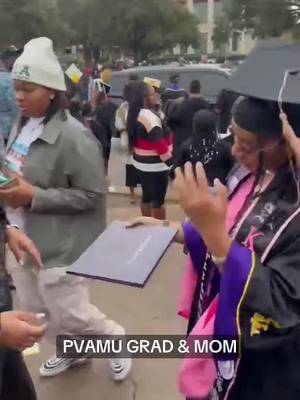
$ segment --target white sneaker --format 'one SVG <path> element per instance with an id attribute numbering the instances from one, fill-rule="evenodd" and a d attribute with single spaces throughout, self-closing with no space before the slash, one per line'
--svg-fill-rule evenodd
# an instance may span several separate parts
<path id="1" fill-rule="evenodd" d="M 109 359 L 109 362 L 112 373 L 113 379 L 115 381 L 121 381 L 125 380 L 128 376 L 131 370 L 132 365 L 132 361 L 129 357 L 129 359 Z"/>
<path id="2" fill-rule="evenodd" d="M 39 371 L 41 377 L 52 377 L 60 374 L 71 368 L 84 365 L 85 364 L 91 360 L 87 358 L 73 359 L 58 358 L 54 354 L 47 362 L 42 365 Z"/>

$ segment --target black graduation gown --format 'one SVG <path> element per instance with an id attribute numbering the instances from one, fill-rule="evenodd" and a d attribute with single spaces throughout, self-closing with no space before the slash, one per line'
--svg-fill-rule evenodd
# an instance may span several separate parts
<path id="1" fill-rule="evenodd" d="M 235 361 L 235 375 L 226 381 L 219 372 L 217 390 L 219 399 L 236 400 L 267 400 L 296 399 L 300 398 L 300 220 L 300 208 L 296 202 L 297 198 L 294 181 L 288 169 L 281 172 L 272 182 L 267 191 L 252 203 L 253 208 L 240 226 L 224 266 L 222 276 L 220 276 L 216 267 L 213 279 L 218 285 L 219 301 L 215 324 L 215 335 L 240 335 L 240 349 L 239 360 Z M 191 330 L 197 319 L 199 299 L 199 290 L 195 292 L 193 315 L 190 322 Z M 199 280 L 203 279 L 202 270 L 198 267 Z M 209 269 L 214 268 L 212 261 Z M 238 218 L 241 222 L 242 215 Z"/>

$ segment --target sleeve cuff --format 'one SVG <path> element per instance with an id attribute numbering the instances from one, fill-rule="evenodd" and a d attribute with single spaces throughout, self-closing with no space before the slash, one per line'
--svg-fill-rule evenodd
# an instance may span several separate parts
<path id="1" fill-rule="evenodd" d="M 46 194 L 45 196 L 45 192 L 44 190 L 40 188 L 35 186 L 33 189 L 33 195 L 30 207 L 31 211 L 39 211 L 40 205 L 40 204 L 48 201 L 47 196 Z"/>
<path id="2" fill-rule="evenodd" d="M 194 266 L 202 266 L 205 260 L 205 257 L 207 252 L 207 248 L 200 234 L 193 225 L 191 221 L 187 221 L 182 224 L 184 236 L 186 246 L 193 262 Z"/>

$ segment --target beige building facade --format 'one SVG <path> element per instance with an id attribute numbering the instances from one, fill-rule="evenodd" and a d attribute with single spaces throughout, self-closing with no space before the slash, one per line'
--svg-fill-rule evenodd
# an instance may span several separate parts
<path id="1" fill-rule="evenodd" d="M 215 52 L 213 41 L 213 36 L 215 24 L 218 18 L 224 14 L 224 4 L 226 0 L 175 0 L 180 4 L 187 7 L 189 11 L 195 14 L 199 21 L 199 30 L 201 38 L 201 52 L 207 54 L 211 54 Z M 255 42 L 249 34 L 245 32 L 234 32 L 228 46 L 226 46 L 225 51 L 228 54 L 247 54 L 251 51 L 255 44 Z"/>

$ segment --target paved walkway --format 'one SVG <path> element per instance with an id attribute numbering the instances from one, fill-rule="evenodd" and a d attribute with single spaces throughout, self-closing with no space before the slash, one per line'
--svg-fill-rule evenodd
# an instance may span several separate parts
<path id="1" fill-rule="evenodd" d="M 179 360 L 134 360 L 131 379 L 121 384 L 116 384 L 110 380 L 107 362 L 103 360 L 95 360 L 87 366 L 75 369 L 55 378 L 39 378 L 37 372 L 40 365 L 54 350 L 43 344 L 40 354 L 27 357 L 26 359 L 35 382 L 40 400 L 136 400 L 180 400 L 181 396 L 177 393 L 176 380 L 179 364 Z M 130 334 L 184 334 L 186 327 L 185 323 L 176 314 L 176 310 L 184 257 L 181 245 L 172 245 L 144 289 L 139 289 L 108 283 L 90 281 L 92 302 L 112 318 L 123 324 Z M 125 220 L 138 214 L 138 209 L 127 205 L 128 201 L 126 197 L 114 196 L 109 198 L 109 220 L 118 219 Z M 182 220 L 183 216 L 179 209 L 176 205 L 168 205 L 168 215 L 170 219 Z"/>

